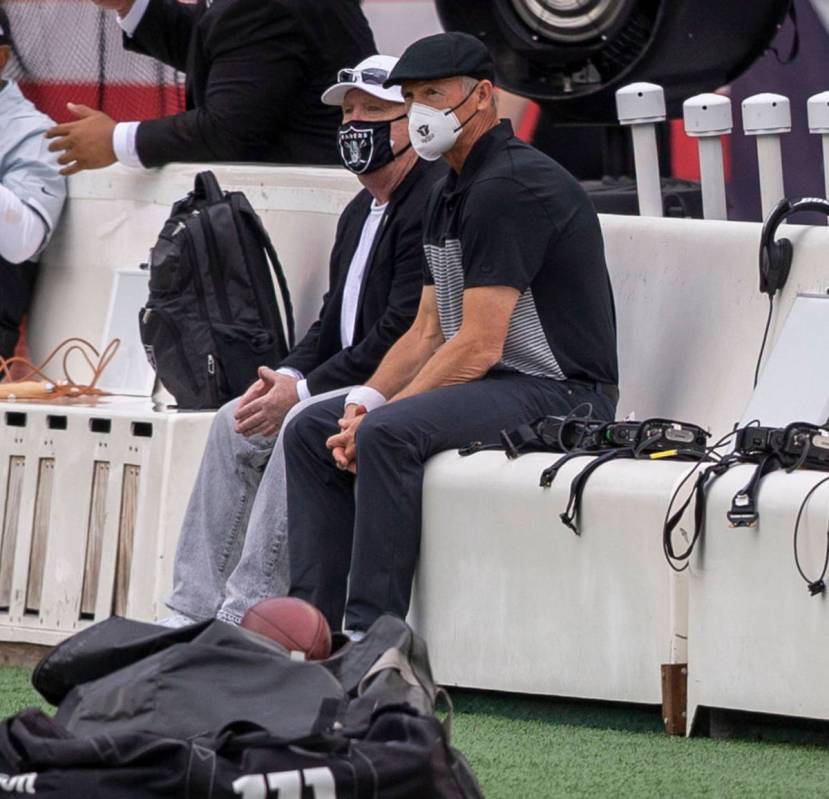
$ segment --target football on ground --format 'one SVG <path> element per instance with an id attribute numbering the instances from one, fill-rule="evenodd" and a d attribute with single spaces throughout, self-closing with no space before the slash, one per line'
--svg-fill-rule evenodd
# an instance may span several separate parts
<path id="1" fill-rule="evenodd" d="M 241 626 L 271 639 L 284 646 L 291 652 L 302 652 L 307 660 L 321 660 L 327 658 L 331 651 L 331 632 L 328 624 L 322 613 L 312 605 L 298 598 L 286 597 L 276 597 L 263 600 L 248 609 L 242 621 Z"/>

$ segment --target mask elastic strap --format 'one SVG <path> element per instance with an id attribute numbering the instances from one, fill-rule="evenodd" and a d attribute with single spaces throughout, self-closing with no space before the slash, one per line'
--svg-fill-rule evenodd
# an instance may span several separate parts
<path id="1" fill-rule="evenodd" d="M 392 150 L 392 155 L 393 159 L 397 159 L 412 147 L 411 141 L 409 144 L 400 151 L 396 153 Z M 399 116 L 388 121 L 389 125 L 394 122 L 404 119 L 408 118 L 408 113 L 404 113 Z"/>
<path id="2" fill-rule="evenodd" d="M 445 117 L 453 113 L 459 108 L 466 103 L 475 92 L 481 81 L 478 81 L 466 97 L 455 106 L 444 112 Z M 463 129 L 463 128 L 478 112 L 478 108 L 466 120 L 452 131 L 456 133 Z"/>
<path id="3" fill-rule="evenodd" d="M 393 159 L 397 159 L 405 153 L 412 147 L 412 143 L 410 142 L 402 149 L 396 153 L 392 150 L 392 155 Z"/>

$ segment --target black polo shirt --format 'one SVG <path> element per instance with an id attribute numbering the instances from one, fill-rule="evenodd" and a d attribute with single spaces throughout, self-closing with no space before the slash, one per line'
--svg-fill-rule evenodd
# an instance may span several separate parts
<path id="1" fill-rule="evenodd" d="M 463 290 L 484 286 L 510 286 L 520 291 L 498 367 L 536 376 L 610 384 L 618 384 L 615 313 L 612 290 L 606 266 L 602 236 L 596 212 L 576 179 L 555 161 L 515 137 L 509 121 L 503 121 L 475 144 L 458 176 L 454 171 L 436 185 L 427 207 L 424 240 L 427 285 L 435 285 L 442 333 L 447 341 L 456 335 L 462 323 Z"/>

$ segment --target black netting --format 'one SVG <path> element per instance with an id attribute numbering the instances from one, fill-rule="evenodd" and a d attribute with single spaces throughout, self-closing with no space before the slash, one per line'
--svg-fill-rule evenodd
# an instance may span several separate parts
<path id="1" fill-rule="evenodd" d="M 122 36 L 113 13 L 101 10 L 88 0 L 0 0 L 0 5 L 8 14 L 15 43 L 13 58 L 5 76 L 20 82 L 26 95 L 43 111 L 59 121 L 67 121 L 72 117 L 66 109 L 66 102 L 80 103 L 103 110 L 118 121 L 146 119 L 176 113 L 184 108 L 184 79 L 182 75 L 152 59 L 125 51 L 121 44 Z"/>

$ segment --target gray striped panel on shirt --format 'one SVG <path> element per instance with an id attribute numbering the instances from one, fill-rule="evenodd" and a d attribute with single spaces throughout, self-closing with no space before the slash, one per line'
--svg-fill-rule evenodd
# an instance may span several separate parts
<path id="1" fill-rule="evenodd" d="M 561 380 L 566 379 L 549 345 L 538 315 L 531 289 L 528 288 L 520 297 L 513 312 L 499 365 L 530 375 Z M 439 318 L 444 339 L 448 341 L 457 334 L 462 324 L 464 279 L 461 244 L 459 240 L 447 240 L 444 247 L 428 244 L 424 247 L 428 265 L 434 279 Z"/>

